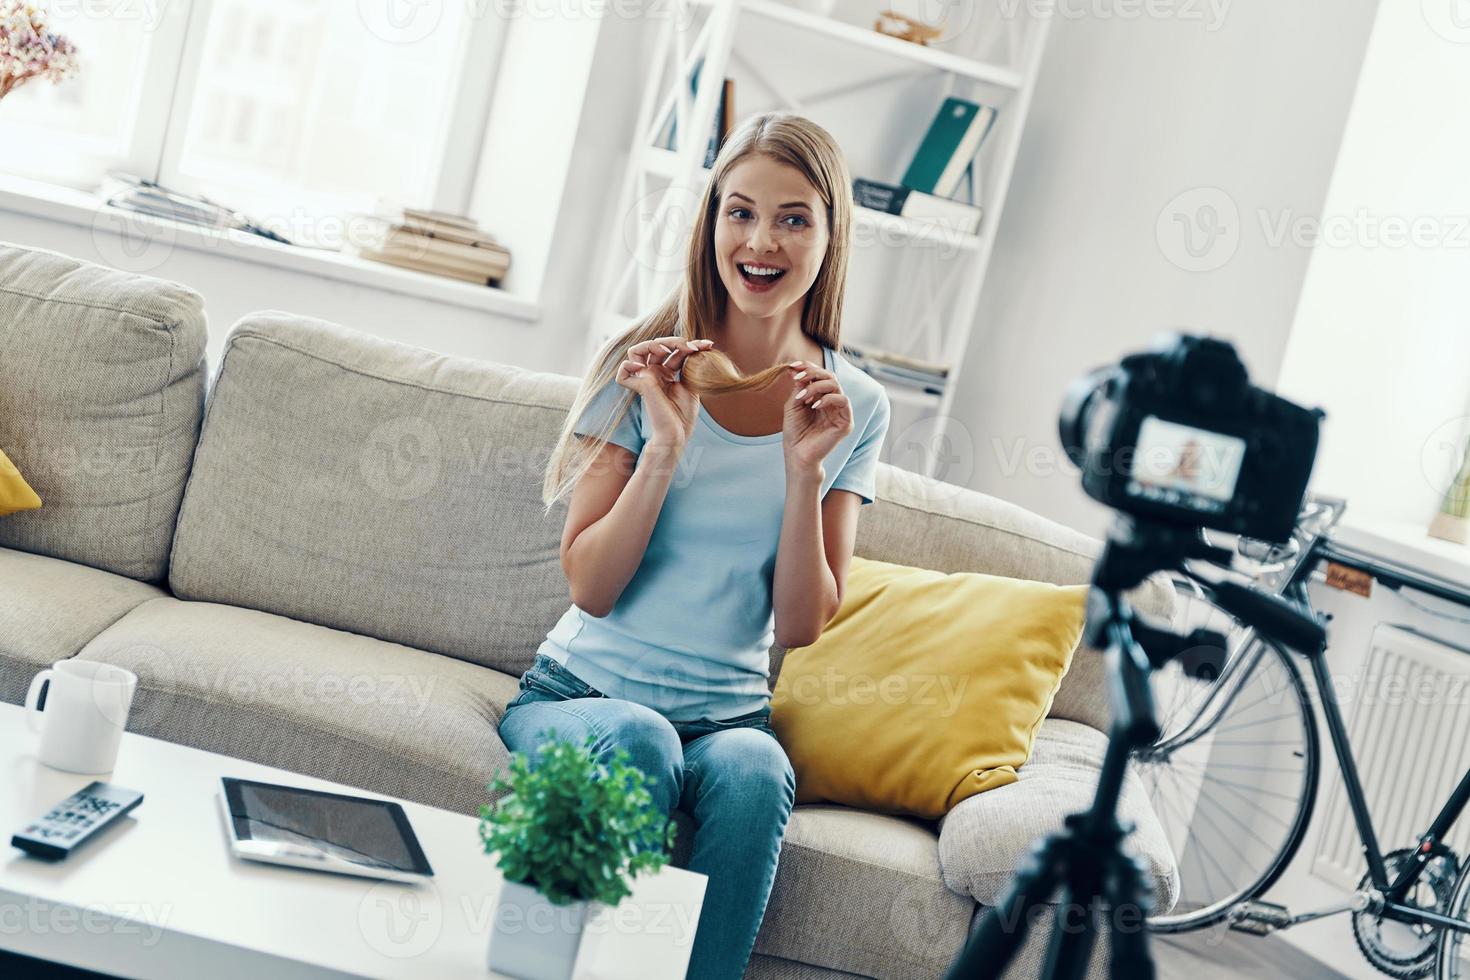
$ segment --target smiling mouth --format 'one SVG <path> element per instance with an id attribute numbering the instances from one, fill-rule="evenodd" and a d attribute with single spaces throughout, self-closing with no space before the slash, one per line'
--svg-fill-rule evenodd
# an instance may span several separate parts
<path id="1" fill-rule="evenodd" d="M 746 263 L 737 263 L 737 268 L 744 283 L 749 287 L 756 289 L 768 288 L 784 276 L 787 270 L 777 267 Z"/>

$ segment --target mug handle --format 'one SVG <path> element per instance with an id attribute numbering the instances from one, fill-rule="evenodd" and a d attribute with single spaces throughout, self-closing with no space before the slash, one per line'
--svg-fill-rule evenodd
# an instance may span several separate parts
<path id="1" fill-rule="evenodd" d="M 25 700 L 26 718 L 28 726 L 33 732 L 40 732 L 43 719 L 43 713 L 39 707 L 42 685 L 50 681 L 53 675 L 53 670 L 48 668 L 38 673 L 31 682 Z"/>

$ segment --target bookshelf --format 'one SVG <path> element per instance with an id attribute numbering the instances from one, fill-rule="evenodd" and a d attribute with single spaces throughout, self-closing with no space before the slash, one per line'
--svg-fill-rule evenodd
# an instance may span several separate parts
<path id="1" fill-rule="evenodd" d="M 999 109 L 997 121 L 976 159 L 975 201 L 984 211 L 974 235 L 937 223 L 857 207 L 842 342 L 855 348 L 888 351 L 948 367 L 942 395 L 884 379 L 894 413 L 885 458 L 943 480 L 943 460 L 954 458 L 946 432 L 989 263 L 1046 40 L 1048 18 L 1027 16 L 1029 5 L 996 0 L 957 0 L 929 7 L 947 12 L 944 38 L 926 47 L 872 31 L 878 12 L 906 4 L 879 0 L 842 0 L 834 5 L 802 0 L 693 0 L 677 16 L 650 20 L 652 56 L 595 295 L 586 356 L 665 296 L 678 282 L 694 204 L 707 181 L 705 138 L 677 141 L 672 150 L 656 144 L 671 114 L 680 133 L 708 134 L 713 130 L 723 78 L 735 80 L 735 118 L 776 108 L 799 112 L 828 129 L 842 146 L 853 176 L 897 185 L 944 97 L 966 98 Z M 694 67 L 702 62 L 697 86 L 688 84 Z"/>

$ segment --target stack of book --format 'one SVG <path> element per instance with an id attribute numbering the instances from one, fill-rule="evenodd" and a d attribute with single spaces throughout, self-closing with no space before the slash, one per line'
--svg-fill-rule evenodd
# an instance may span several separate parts
<path id="1" fill-rule="evenodd" d="M 943 231 L 972 235 L 978 232 L 983 210 L 977 206 L 928 194 L 906 187 L 858 178 L 853 181 L 854 201 L 857 206 L 913 219 L 922 224 L 935 226 Z"/>
<path id="2" fill-rule="evenodd" d="M 975 180 L 976 158 L 996 119 L 996 109 L 970 101 L 951 97 L 942 104 L 899 185 L 864 179 L 854 180 L 854 199 L 858 206 L 934 225 L 945 231 L 972 235 L 978 232 L 983 214 L 976 200 Z M 962 190 L 967 200 L 955 199 Z"/>
<path id="3" fill-rule="evenodd" d="M 859 344 L 843 343 L 844 354 L 858 367 L 881 382 L 916 388 L 932 394 L 943 394 L 950 368 L 946 365 L 921 360 L 873 347 L 865 343 Z"/>
<path id="4" fill-rule="evenodd" d="M 346 251 L 370 260 L 483 285 L 498 286 L 510 267 L 510 253 L 472 219 L 430 210 L 404 208 L 385 213 L 359 216 L 354 222 Z"/>
<path id="5" fill-rule="evenodd" d="M 943 198 L 950 198 L 958 193 L 966 176 L 973 173 L 973 164 L 997 117 L 995 108 L 951 96 L 943 102 L 901 182 L 904 187 Z"/>

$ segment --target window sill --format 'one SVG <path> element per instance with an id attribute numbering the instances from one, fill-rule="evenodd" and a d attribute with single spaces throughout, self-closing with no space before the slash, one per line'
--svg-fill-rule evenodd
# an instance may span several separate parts
<path id="1" fill-rule="evenodd" d="M 231 259 L 311 275 L 529 321 L 538 321 L 542 311 L 537 303 L 498 288 L 481 286 L 387 265 L 331 251 L 286 245 L 246 233 L 214 230 L 107 207 L 97 195 L 72 188 L 0 174 L 0 209 L 93 229 L 93 233 L 113 234 L 110 228 L 147 229 L 164 243 Z M 112 222 L 126 220 L 126 227 Z"/>
<path id="2" fill-rule="evenodd" d="M 1470 546 L 1429 537 L 1426 530 L 1427 520 L 1422 524 L 1398 521 L 1381 521 L 1363 520 L 1355 522 L 1351 517 L 1345 517 L 1335 536 L 1343 544 L 1429 573 L 1464 587 L 1470 587 Z"/>

